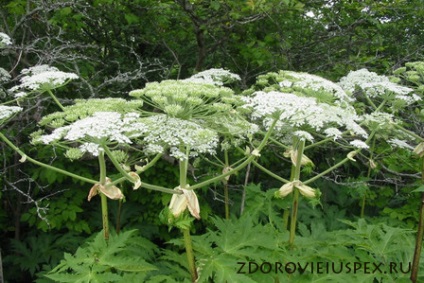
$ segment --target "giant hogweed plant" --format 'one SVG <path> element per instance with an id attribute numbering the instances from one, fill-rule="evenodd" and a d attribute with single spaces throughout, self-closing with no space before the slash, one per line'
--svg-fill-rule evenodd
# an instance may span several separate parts
<path id="1" fill-rule="evenodd" d="M 107 199 L 119 200 L 125 197 L 117 185 L 127 180 L 134 184 L 134 189 L 141 187 L 174 194 L 169 207 L 169 223 L 179 227 L 183 232 L 191 277 L 194 282 L 197 278 L 189 231 L 189 220 L 175 221 L 187 208 L 195 218 L 199 218 L 199 206 L 195 189 L 220 180 L 239 170 L 257 156 L 253 154 L 241 161 L 232 169 L 220 175 L 190 187 L 187 181 L 189 159 L 202 154 L 214 154 L 219 141 L 217 119 L 227 119 L 223 128 L 220 124 L 220 130 L 227 133 L 237 128 L 236 135 L 254 134 L 255 127 L 241 118 L 233 108 L 241 102 L 232 95 L 232 90 L 208 82 L 172 81 L 149 85 L 143 90 L 131 92 L 133 96 L 143 95 L 143 100 L 127 101 L 121 99 L 85 100 L 78 100 L 71 106 L 63 106 L 50 90 L 68 81 L 59 79 L 62 73 L 52 75 L 53 69 L 47 66 L 29 68 L 23 73 L 28 74 L 21 86 L 12 88 L 11 91 L 27 87 L 27 81 L 31 81 L 30 92 L 49 92 L 62 111 L 51 114 L 43 118 L 39 124 L 54 129 L 49 133 L 39 131 L 33 134 L 32 143 L 66 148 L 66 157 L 76 161 L 87 154 L 98 159 L 99 180 L 92 180 L 32 159 L 14 145 L 2 133 L 0 137 L 22 156 L 22 163 L 26 160 L 85 182 L 93 184 L 88 193 L 88 201 L 99 193 L 101 200 L 104 240 L 109 241 L 109 228 Z M 179 185 L 174 189 L 163 188 L 142 182 L 139 175 L 153 165 L 165 151 L 178 160 L 180 171 Z M 106 166 L 108 160 L 123 177 L 113 180 L 107 177 Z M 130 161 L 144 160 L 151 155 L 155 156 L 145 166 L 135 166 L 135 171 L 131 171 Z M 141 109 L 144 100 L 154 108 L 149 111 Z M 266 145 L 267 134 L 256 151 L 260 150 Z M 21 99 L 27 97 L 23 94 L 15 95 Z M 66 74 L 65 78 L 72 77 Z M 163 115 L 156 112 L 162 111 Z"/>
<path id="2" fill-rule="evenodd" d="M 282 71 L 278 73 L 271 73 L 259 76 L 256 85 L 246 93 L 252 93 L 245 98 L 246 103 L 242 107 L 251 110 L 251 119 L 259 124 L 264 130 L 268 130 L 271 123 L 275 123 L 273 134 L 271 140 L 275 145 L 284 148 L 286 157 L 291 161 L 291 171 L 290 176 L 284 178 L 273 173 L 254 160 L 254 164 L 284 184 L 276 194 L 279 198 L 292 197 L 292 204 L 290 209 L 285 209 L 283 219 L 287 228 L 290 223 L 289 245 L 293 247 L 296 231 L 300 196 L 310 199 L 315 204 L 319 203 L 320 191 L 307 185 L 352 159 L 362 149 L 368 149 L 367 141 L 374 134 L 369 135 L 359 124 L 360 117 L 356 113 L 350 103 L 353 99 L 338 85 L 320 77 L 304 73 L 299 73 L 288 71 Z M 318 146 L 322 146 L 327 143 L 331 143 L 341 149 L 350 150 L 346 158 L 335 164 L 326 170 L 306 180 L 302 180 L 301 173 L 301 167 L 306 165 L 313 166 L 313 162 L 305 155 L 306 151 Z"/>
<path id="3" fill-rule="evenodd" d="M 372 170 L 378 170 L 378 165 L 384 163 L 385 156 L 377 152 L 376 143 L 380 147 L 384 144 L 389 146 L 394 150 L 389 153 L 393 154 L 395 150 L 404 151 L 412 151 L 422 159 L 423 155 L 423 144 L 424 139 L 419 135 L 415 133 L 416 129 L 410 130 L 410 126 L 405 118 L 409 115 L 404 111 L 409 108 L 413 113 L 420 112 L 422 107 L 422 93 L 423 65 L 419 62 L 407 63 L 406 66 L 394 71 L 395 76 L 390 78 L 385 76 L 382 76 L 364 69 L 351 72 L 340 80 L 339 85 L 344 88 L 347 92 L 358 98 L 361 102 L 362 106 L 362 125 L 371 131 L 375 133 L 370 142 L 371 146 L 368 156 L 364 156 L 368 164 L 366 180 L 370 179 Z M 412 282 L 417 282 L 419 262 L 421 254 L 421 250 L 423 234 L 423 221 L 422 208 L 421 206 L 416 244 L 411 274 L 410 278 Z M 365 206 L 366 202 L 366 194 L 364 193 L 362 197 L 361 206 L 361 217 L 364 217 Z M 404 118 L 403 121 L 397 117 Z M 415 147 L 410 144 L 415 144 Z"/>
<path id="4" fill-rule="evenodd" d="M 194 218 L 200 218 L 200 209 L 195 190 L 213 183 L 221 181 L 252 163 L 284 184 L 276 194 L 280 197 L 292 196 L 289 238 L 289 246 L 293 247 L 296 233 L 299 201 L 301 196 L 312 199 L 318 199 L 320 192 L 307 185 L 348 161 L 365 148 L 377 131 L 372 129 L 369 134 L 361 128 L 360 119 L 350 104 L 353 99 L 339 86 L 322 78 L 308 74 L 283 71 L 259 77 L 256 86 L 244 97 L 234 95 L 232 90 L 222 85 L 228 80 L 237 79 L 237 76 L 224 72 L 207 72 L 182 81 L 166 81 L 147 84 L 144 89 L 131 91 L 130 95 L 138 99 L 129 101 L 121 99 L 100 99 L 78 100 L 71 105 L 65 107 L 54 94 L 53 90 L 77 78 L 74 74 L 62 72 L 52 67 L 42 65 L 22 71 L 21 84 L 11 89 L 17 102 L 45 93 L 49 95 L 62 111 L 48 115 L 41 120 L 40 125 L 48 129 L 33 134 L 33 143 L 66 148 L 66 158 L 78 160 L 84 156 L 98 159 L 98 180 L 93 180 L 41 162 L 28 156 L 0 133 L 0 138 L 22 156 L 21 162 L 28 161 L 93 185 L 88 191 L 88 200 L 99 194 L 101 199 L 104 244 L 96 245 L 108 255 L 118 256 L 121 247 L 125 247 L 127 234 L 122 234 L 123 240 L 109 241 L 108 211 L 107 206 L 108 199 L 120 200 L 125 197 L 118 185 L 128 181 L 133 184 L 133 189 L 144 188 L 172 194 L 171 202 L 164 212 L 164 218 L 169 225 L 178 227 L 182 231 L 186 250 L 188 268 L 192 281 L 209 277 L 200 266 L 196 267 L 190 230 L 191 217 L 187 213 L 187 209 Z M 247 144 L 243 158 L 231 164 L 224 153 L 224 173 L 190 185 L 188 179 L 189 162 L 194 158 L 209 154 L 215 157 L 220 146 L 226 153 L 234 147 L 240 150 L 242 144 Z M 326 143 L 332 143 L 350 151 L 346 158 L 308 180 L 301 180 L 301 166 L 313 163 L 305 154 L 306 150 Z M 178 160 L 179 178 L 178 185 L 174 189 L 152 185 L 142 181 L 142 173 L 152 167 L 164 153 Z M 119 280 L 129 272 L 140 272 L 153 269 L 146 264 L 131 265 L 129 259 L 124 263 L 105 257 L 99 267 L 99 258 L 94 258 L 93 267 L 84 270 L 90 274 L 81 274 L 81 280 L 90 281 L 92 271 L 102 277 L 110 273 L 117 275 L 114 280 Z M 269 141 L 285 149 L 287 157 L 291 160 L 291 173 L 288 179 L 280 177 L 259 164 L 257 160 Z M 57 279 L 66 281 L 68 271 L 78 275 L 84 262 L 77 263 L 69 257 L 51 273 Z M 2 124 L 23 108 L 1 105 L 0 120 Z M 112 181 L 107 163 L 118 172 Z M 253 123 L 247 122 L 244 116 L 248 112 Z M 284 218 L 287 226 L 289 213 L 285 209 Z M 384 105 L 375 107 L 375 111 L 383 109 Z M 88 255 L 100 255 L 98 251 Z M 2 40 L 2 45 L 10 42 Z"/>

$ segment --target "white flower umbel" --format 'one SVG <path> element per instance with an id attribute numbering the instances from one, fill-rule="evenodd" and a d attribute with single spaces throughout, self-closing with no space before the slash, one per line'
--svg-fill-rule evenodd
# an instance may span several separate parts
<path id="1" fill-rule="evenodd" d="M 346 76 L 340 79 L 339 85 L 349 93 L 353 93 L 359 89 L 364 91 L 364 94 L 371 98 L 384 97 L 388 96 L 388 98 L 403 101 L 407 105 L 411 104 L 422 99 L 417 95 L 412 93 L 413 89 L 399 85 L 390 81 L 388 77 L 379 75 L 374 72 L 371 72 L 366 69 L 361 69 L 356 71 L 352 71 Z"/>
<path id="2" fill-rule="evenodd" d="M 340 139 L 342 136 L 342 132 L 336 128 L 328 128 L 324 130 L 324 135 L 325 133 L 326 137 L 330 137 L 334 139 L 335 140 Z"/>
<path id="3" fill-rule="evenodd" d="M 22 111 L 22 109 L 21 107 L 13 106 L 6 106 L 0 105 L 0 122 L 3 120 L 10 118 L 13 115 L 21 111 Z"/>
<path id="4" fill-rule="evenodd" d="M 311 90 L 318 93 L 324 91 L 324 92 L 332 94 L 337 100 L 341 101 L 350 102 L 354 100 L 338 85 L 333 82 L 322 77 L 307 73 L 290 71 L 281 71 L 279 72 L 289 78 L 292 83 L 290 87 L 297 89 L 307 90 Z M 284 86 L 285 82 L 287 85 L 287 81 L 282 81 L 280 86 Z"/>
<path id="5" fill-rule="evenodd" d="M 314 139 L 312 135 L 309 133 L 305 131 L 298 130 L 298 131 L 293 132 L 293 135 L 297 137 L 301 140 L 307 140 L 311 142 L 312 143 Z"/>
<path id="6" fill-rule="evenodd" d="M 391 146 L 399 148 L 406 149 L 413 151 L 414 149 L 414 147 L 408 144 L 406 141 L 395 138 L 388 140 L 388 142 Z"/>
<path id="7" fill-rule="evenodd" d="M 263 124 L 267 130 L 274 119 L 278 119 L 275 129 L 282 132 L 301 130 L 307 131 L 308 133 L 321 132 L 328 128 L 348 130 L 353 134 L 367 138 L 367 133 L 357 123 L 359 118 L 354 111 L 350 108 L 345 109 L 338 106 L 334 106 L 324 103 L 318 103 L 316 99 L 312 97 L 303 97 L 290 93 L 284 93 L 272 91 L 268 93 L 259 91 L 254 93 L 252 97 L 244 97 L 246 104 L 241 107 L 251 109 L 251 115 L 254 120 L 263 119 Z"/>
<path id="8" fill-rule="evenodd" d="M 351 145 L 359 149 L 368 149 L 369 147 L 364 141 L 358 140 L 354 140 L 350 142 Z"/>
<path id="9" fill-rule="evenodd" d="M 142 120 L 148 127 L 143 141 L 147 144 L 146 153 L 151 154 L 161 153 L 168 148 L 170 149 L 170 155 L 180 160 L 184 160 L 187 158 L 187 154 L 179 149 L 182 148 L 189 148 L 189 157 L 194 157 L 201 153 L 214 154 L 219 141 L 217 133 L 214 131 L 203 127 L 191 121 L 168 117 L 165 115 L 158 115 L 145 118 Z"/>
<path id="10" fill-rule="evenodd" d="M 0 85 L 1 83 L 5 83 L 7 82 L 11 79 L 11 75 L 4 69 L 0 67 Z"/>
<path id="11" fill-rule="evenodd" d="M 35 138 L 33 142 L 36 143 L 50 144 L 62 140 L 70 142 L 75 142 L 77 141 L 81 143 L 80 149 L 84 152 L 88 152 L 96 156 L 97 156 L 101 146 L 108 144 L 130 144 L 132 143 L 131 139 L 142 136 L 147 130 L 147 126 L 140 122 L 139 115 L 138 113 L 130 113 L 122 114 L 115 112 L 96 112 L 92 116 L 77 121 L 67 126 L 60 127 L 56 129 L 49 135 L 43 135 Z"/>
<path id="12" fill-rule="evenodd" d="M 6 34 L 2 32 L 0 32 L 0 48 L 4 48 L 4 47 L 12 44 L 11 38 Z"/>
<path id="13" fill-rule="evenodd" d="M 275 91 L 300 94 L 301 96 L 316 97 L 320 102 L 333 103 L 347 107 L 348 107 L 354 99 L 347 94 L 340 86 L 333 82 L 322 77 L 306 73 L 282 70 L 277 73 L 273 72 L 258 76 L 255 89 L 266 91 L 266 92 Z"/>
<path id="14" fill-rule="evenodd" d="M 77 75 L 73 73 L 69 73 L 63 72 L 54 67 L 51 67 L 47 65 L 41 65 L 21 70 L 22 77 L 20 80 L 20 85 L 13 87 L 8 91 L 13 92 L 17 92 L 21 90 L 28 90 L 29 92 L 36 91 L 42 92 L 60 87 L 66 84 L 72 80 L 78 79 Z M 19 96 L 22 97 L 22 95 Z"/>
<path id="15" fill-rule="evenodd" d="M 223 85 L 226 83 L 230 83 L 234 81 L 238 81 L 241 80 L 240 76 L 236 74 L 234 74 L 229 71 L 228 71 L 221 68 L 219 69 L 211 69 L 197 73 L 189 78 L 184 80 L 184 81 L 191 82 L 195 82 L 212 84 L 217 85 Z"/>

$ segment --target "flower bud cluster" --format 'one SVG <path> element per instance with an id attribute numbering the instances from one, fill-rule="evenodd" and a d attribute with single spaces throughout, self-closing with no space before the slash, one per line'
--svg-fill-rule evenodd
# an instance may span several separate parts
<path id="1" fill-rule="evenodd" d="M 143 103 L 141 100 L 134 100 L 128 101 L 124 99 L 120 98 L 106 98 L 102 99 L 79 99 L 75 100 L 75 104 L 68 106 L 64 107 L 64 111 L 59 112 L 55 112 L 51 114 L 45 116 L 40 120 L 39 125 L 47 125 L 54 128 L 57 128 L 69 123 L 77 121 L 79 119 L 83 119 L 92 115 L 97 112 L 117 112 L 122 114 L 132 112 L 136 112 L 142 107 Z"/>
<path id="2" fill-rule="evenodd" d="M 130 96 L 136 97 L 145 100 L 147 104 L 151 105 L 160 110 L 171 117 L 183 119 L 189 119 L 203 117 L 221 113 L 226 113 L 233 109 L 233 105 L 238 106 L 243 102 L 235 96 L 230 88 L 224 87 L 220 87 L 206 83 L 198 83 L 187 81 L 166 80 L 159 83 L 155 82 L 146 84 L 145 88 L 131 91 Z"/>

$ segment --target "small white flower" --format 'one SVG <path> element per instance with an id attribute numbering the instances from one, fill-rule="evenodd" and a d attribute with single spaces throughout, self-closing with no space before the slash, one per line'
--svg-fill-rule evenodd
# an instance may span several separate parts
<path id="1" fill-rule="evenodd" d="M 88 143 L 83 143 L 79 148 L 83 153 L 87 152 L 94 156 L 98 156 L 100 151 L 104 150 L 102 149 L 101 149 L 99 145 L 95 143 L 87 142 Z"/>
<path id="2" fill-rule="evenodd" d="M 335 98 L 341 102 L 350 102 L 354 100 L 339 86 L 335 83 L 331 81 L 316 75 L 311 74 L 302 72 L 286 71 L 279 71 L 286 76 L 295 79 L 290 86 L 286 80 L 280 82 L 280 86 L 286 86 L 299 88 L 304 89 L 312 90 L 316 92 L 324 91 L 332 94 Z"/>
<path id="3" fill-rule="evenodd" d="M 16 106 L 6 106 L 0 105 L 0 121 L 6 119 L 19 112 L 23 110 L 23 108 Z"/>
<path id="4" fill-rule="evenodd" d="M 19 92 L 18 92 L 14 94 L 14 97 L 17 98 L 21 98 L 26 96 L 29 94 L 26 92 L 21 92 L 23 91 Z"/>
<path id="5" fill-rule="evenodd" d="M 342 132 L 336 128 L 328 128 L 324 130 L 324 134 L 328 137 L 330 137 L 334 139 L 334 141 L 341 138 L 342 134 Z"/>
<path id="6" fill-rule="evenodd" d="M 144 141 L 147 143 L 146 153 L 158 153 L 163 152 L 164 148 L 169 148 L 172 156 L 180 160 L 184 160 L 188 157 L 194 157 L 201 153 L 214 154 L 219 141 L 218 135 L 215 131 L 205 128 L 200 125 L 193 122 L 176 118 L 167 117 L 166 115 L 155 115 L 141 120 L 147 127 L 144 137 Z M 186 153 L 180 151 L 179 147 L 190 148 L 189 156 L 186 156 Z"/>
<path id="7" fill-rule="evenodd" d="M 4 69 L 0 67 L 0 83 L 4 83 L 8 82 L 11 78 L 11 75 Z"/>
<path id="8" fill-rule="evenodd" d="M 88 152 L 96 156 L 101 148 L 98 146 L 107 143 L 132 144 L 131 139 L 139 137 L 147 131 L 147 126 L 140 122 L 138 113 L 130 113 L 122 114 L 115 112 L 95 112 L 92 116 L 79 120 L 69 125 L 57 128 L 51 134 L 38 137 L 35 141 L 40 141 L 45 144 L 49 144 L 58 141 L 62 139 L 66 141 L 78 141 L 83 143 L 80 147 L 81 152 Z"/>
<path id="9" fill-rule="evenodd" d="M 406 142 L 406 141 L 394 138 L 389 140 L 388 139 L 388 143 L 393 146 L 396 147 L 404 149 L 408 149 L 413 150 L 414 148 Z"/>
<path id="10" fill-rule="evenodd" d="M 339 85 L 348 92 L 352 93 L 358 88 L 363 90 L 367 96 L 373 98 L 382 96 L 388 94 L 394 94 L 392 99 L 400 100 L 404 101 L 408 105 L 420 100 L 422 99 L 415 94 L 412 93 L 414 90 L 408 87 L 402 86 L 390 81 L 388 77 L 379 75 L 374 72 L 370 72 L 366 69 L 359 69 L 361 70 L 353 71 L 349 72 L 349 74 L 340 80 Z"/>
<path id="11" fill-rule="evenodd" d="M 326 103 L 318 103 L 314 97 L 304 97 L 289 93 L 284 93 L 272 91 L 267 93 L 258 91 L 254 93 L 252 97 L 243 97 L 245 103 L 241 108 L 246 108 L 251 110 L 251 116 L 253 120 L 263 119 L 263 125 L 267 130 L 274 120 L 277 119 L 275 129 L 280 132 L 284 132 L 308 129 L 308 133 L 312 130 L 316 132 L 321 132 L 328 128 L 332 128 L 333 135 L 335 127 L 350 131 L 354 134 L 367 137 L 366 131 L 359 126 L 357 122 L 359 118 L 356 114 L 353 109 L 330 105 Z M 304 139 L 313 140 L 312 136 L 303 136 Z"/>
<path id="12" fill-rule="evenodd" d="M 15 92 L 19 90 L 24 89 L 31 91 L 42 91 L 54 89 L 58 87 L 62 86 L 72 80 L 78 79 L 77 75 L 73 73 L 69 73 L 63 72 L 54 67 L 51 67 L 47 65 L 41 65 L 21 70 L 21 74 L 24 75 L 20 80 L 20 85 L 13 87 L 8 91 Z"/>
<path id="13" fill-rule="evenodd" d="M 11 38 L 6 34 L 2 32 L 0 32 L 0 48 L 2 48 L 8 45 L 11 45 L 12 43 Z"/>
<path id="14" fill-rule="evenodd" d="M 236 81 L 241 79 L 239 75 L 230 72 L 221 68 L 222 69 L 211 69 L 197 73 L 189 78 L 182 81 L 194 82 L 211 84 L 218 85 L 223 85 L 224 83 Z"/>
<path id="15" fill-rule="evenodd" d="M 297 137 L 301 140 L 307 140 L 311 142 L 312 143 L 314 139 L 312 135 L 309 133 L 305 131 L 302 131 L 298 130 L 300 131 L 296 131 L 292 134 Z"/>
<path id="16" fill-rule="evenodd" d="M 357 148 L 362 149 L 368 149 L 369 147 L 364 141 L 358 140 L 354 140 L 350 142 L 351 145 Z"/>

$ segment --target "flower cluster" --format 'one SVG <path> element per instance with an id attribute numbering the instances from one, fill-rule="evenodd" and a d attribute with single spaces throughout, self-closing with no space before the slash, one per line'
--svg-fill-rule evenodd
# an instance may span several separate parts
<path id="1" fill-rule="evenodd" d="M 23 110 L 22 109 L 21 107 L 13 106 L 8 106 L 0 105 L 0 121 L 4 120 L 9 118 L 16 113 L 17 113 Z"/>
<path id="2" fill-rule="evenodd" d="M 354 100 L 338 85 L 333 82 L 322 77 L 306 73 L 301 72 L 287 71 L 280 71 L 280 75 L 284 75 L 285 79 L 278 84 L 282 87 L 288 85 L 296 90 L 301 89 L 305 94 L 305 90 L 313 91 L 311 92 L 315 93 L 324 92 L 333 95 L 338 101 L 350 102 Z"/>
<path id="3" fill-rule="evenodd" d="M 391 146 L 404 149 L 411 150 L 411 151 L 414 150 L 414 147 L 408 144 L 406 141 L 395 138 L 391 138 L 393 139 L 388 140 L 388 142 Z"/>
<path id="4" fill-rule="evenodd" d="M 146 125 L 140 122 L 139 113 L 130 113 L 122 114 L 115 112 L 96 112 L 91 116 L 77 121 L 67 126 L 56 128 L 51 134 L 38 136 L 33 139 L 33 143 L 38 143 L 49 144 L 57 142 L 62 139 L 66 141 L 73 142 L 77 141 L 81 143 L 79 149 L 83 152 L 88 152 L 95 156 L 97 156 L 102 146 L 111 143 L 128 144 L 132 143 L 131 139 L 142 136 L 147 130 Z"/>
<path id="5" fill-rule="evenodd" d="M 238 97 L 234 95 L 230 88 L 220 87 L 205 83 L 198 83 L 187 81 L 166 80 L 159 83 L 157 82 L 148 83 L 144 89 L 134 90 L 130 92 L 130 96 L 141 98 L 149 104 L 162 111 L 169 116 L 182 119 L 188 119 L 205 117 L 209 117 L 218 113 L 228 113 L 233 107 L 233 105 L 238 105 L 242 103 Z"/>
<path id="6" fill-rule="evenodd" d="M 227 83 L 231 83 L 232 82 L 241 80 L 240 76 L 223 69 L 208 69 L 210 70 L 203 71 L 196 74 L 187 79 L 183 80 L 184 81 L 191 82 L 204 83 L 216 85 L 221 86 Z"/>
<path id="7" fill-rule="evenodd" d="M 214 131 L 203 127 L 193 122 L 176 118 L 168 117 L 165 115 L 155 115 L 141 120 L 147 128 L 144 138 L 144 142 L 146 143 L 146 148 L 145 150 L 147 154 L 154 154 L 161 153 L 168 149 L 170 150 L 170 155 L 180 160 L 184 160 L 189 157 L 194 157 L 201 153 L 214 154 L 219 141 L 217 133 Z M 188 153 L 184 151 L 188 149 Z"/>
<path id="8" fill-rule="evenodd" d="M 117 112 L 122 114 L 132 112 L 137 112 L 143 106 L 143 101 L 137 100 L 128 101 L 124 99 L 120 98 L 105 98 L 103 99 L 76 99 L 75 104 L 68 106 L 64 107 L 64 111 L 57 112 L 44 116 L 39 123 L 39 124 L 44 126 L 47 125 L 54 128 L 60 127 L 68 123 L 71 123 L 76 121 L 90 116 L 97 112 Z"/>
<path id="9" fill-rule="evenodd" d="M 273 91 L 268 93 L 260 91 L 254 93 L 252 97 L 244 97 L 246 104 L 241 107 L 246 108 L 250 108 L 252 119 L 263 119 L 263 123 L 266 129 L 270 126 L 274 119 L 277 119 L 276 129 L 281 133 L 294 133 L 301 138 L 311 140 L 312 136 L 306 135 L 303 131 L 295 132 L 299 130 L 304 130 L 309 133 L 312 132 L 324 132 L 328 137 L 339 138 L 342 132 L 338 129 L 343 127 L 354 134 L 367 138 L 367 133 L 357 123 L 359 117 L 352 110 L 317 102 L 316 98 L 308 97 L 303 97 L 290 93 L 284 93 Z"/>
<path id="10" fill-rule="evenodd" d="M 2 32 L 0 32 L 0 48 L 4 48 L 5 46 L 13 44 L 12 43 L 11 38 L 6 34 Z"/>
<path id="11" fill-rule="evenodd" d="M 274 91 L 293 93 L 303 96 L 313 97 L 317 98 L 320 102 L 335 103 L 338 105 L 348 106 L 353 100 L 340 86 L 328 80 L 318 76 L 306 73 L 282 70 L 277 73 L 272 72 L 264 75 L 258 76 L 257 82 L 256 84 L 259 89 L 267 92 Z"/>
<path id="12" fill-rule="evenodd" d="M 11 78 L 10 74 L 4 69 L 0 67 L 0 83 L 4 83 L 9 81 Z"/>
<path id="13" fill-rule="evenodd" d="M 402 86 L 390 81 L 388 77 L 379 75 L 373 72 L 370 72 L 366 69 L 359 69 L 361 70 L 353 71 L 349 72 L 349 74 L 340 80 L 339 84 L 342 88 L 351 93 L 354 93 L 358 88 L 364 91 L 368 97 L 373 98 L 391 95 L 393 99 L 403 101 L 407 105 L 411 104 L 422 99 L 419 96 L 413 93 L 413 89 L 408 87 Z"/>
<path id="14" fill-rule="evenodd" d="M 9 91 L 13 93 L 14 91 L 16 98 L 23 97 L 28 94 L 21 90 L 38 91 L 42 92 L 60 87 L 66 84 L 72 80 L 78 79 L 77 75 L 73 73 L 69 73 L 63 72 L 54 67 L 51 67 L 47 65 L 39 65 L 27 69 L 23 69 L 20 73 L 24 76 L 20 80 L 21 84 L 11 88 Z"/>

